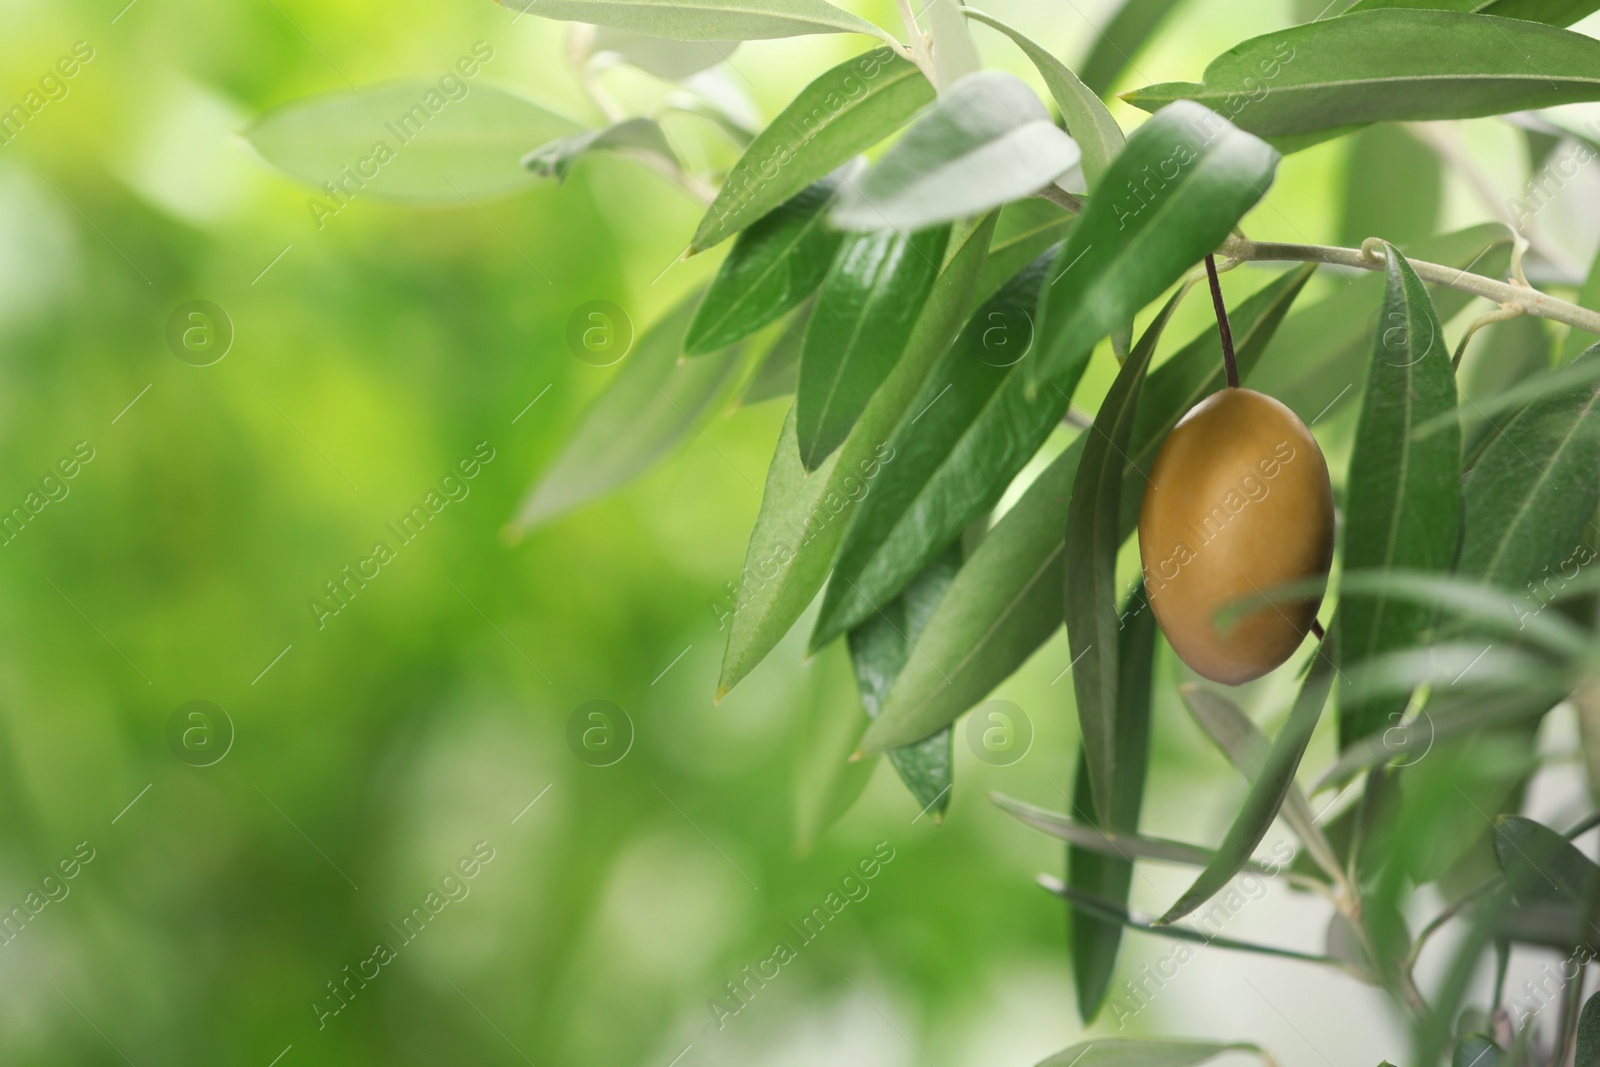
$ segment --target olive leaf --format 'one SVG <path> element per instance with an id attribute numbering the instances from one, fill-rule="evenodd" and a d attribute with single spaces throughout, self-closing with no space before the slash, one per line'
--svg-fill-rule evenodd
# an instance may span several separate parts
<path id="1" fill-rule="evenodd" d="M 1152 674 L 1157 627 L 1141 582 L 1123 607 L 1116 651 L 1118 681 L 1114 739 L 1116 748 L 1115 773 L 1108 819 L 1096 818 L 1087 748 L 1080 753 L 1075 785 L 1074 805 L 1091 825 L 1116 833 L 1137 832 L 1149 760 Z M 1076 909 L 1069 909 L 1068 924 L 1079 1016 L 1086 1025 L 1096 1017 L 1109 994 L 1123 927 Z M 1130 856 L 1107 854 L 1071 843 L 1066 850 L 1067 882 L 1072 888 L 1126 906 L 1135 866 Z"/>
<path id="2" fill-rule="evenodd" d="M 609 27 L 596 27 L 589 43 L 590 54 L 615 56 L 631 65 L 663 79 L 678 80 L 726 61 L 739 46 L 740 42 L 735 40 L 680 41 Z"/>
<path id="3" fill-rule="evenodd" d="M 948 225 L 907 235 L 888 230 L 849 236 L 843 243 L 823 281 L 803 340 L 796 403 L 796 429 L 802 464 L 812 472 L 845 440 L 880 384 L 889 376 L 905 349 L 936 278 L 951 234 Z"/>
<path id="4" fill-rule="evenodd" d="M 1129 750 L 1118 736 L 1125 702 L 1121 693 L 1121 634 L 1128 620 L 1120 611 L 1115 584 L 1115 558 L 1125 535 L 1121 527 L 1121 497 L 1127 449 L 1144 379 L 1159 338 L 1189 287 L 1185 285 L 1169 300 L 1126 360 L 1085 436 L 1084 452 L 1072 489 L 1066 525 L 1064 581 L 1066 621 L 1084 760 L 1094 813 L 1100 821 L 1119 828 L 1117 793 L 1121 780 L 1135 776 L 1142 783 L 1142 768 L 1123 764 Z"/>
<path id="5" fill-rule="evenodd" d="M 579 124 L 530 101 L 489 84 L 475 84 L 469 94 L 439 109 L 430 109 L 427 102 L 444 100 L 434 82 L 405 82 L 318 95 L 269 110 L 246 129 L 243 135 L 268 163 L 319 189 L 330 179 L 360 189 L 361 195 L 407 201 L 459 204 L 463 198 L 502 194 L 528 186 L 538 180 L 516 164 L 529 148 L 575 132 Z"/>
<path id="6" fill-rule="evenodd" d="M 865 162 L 848 163 L 831 175 L 811 185 L 742 232 L 720 268 L 696 314 L 685 343 L 686 354 L 696 355 L 718 350 L 757 331 L 806 299 L 820 286 L 836 256 L 844 237 L 826 224 L 827 213 L 843 185 L 857 178 Z"/>
<path id="7" fill-rule="evenodd" d="M 565 445 L 526 498 L 512 526 L 522 532 L 595 499 L 636 476 L 680 442 L 697 433 L 698 423 L 717 408 L 736 378 L 740 350 L 732 347 L 706 359 L 682 360 L 682 344 L 699 296 L 698 292 L 640 335 L 619 369 L 567 439 Z"/>
<path id="8" fill-rule="evenodd" d="M 1525 904 L 1575 904 L 1585 908 L 1600 903 L 1600 868 L 1560 834 L 1528 818 L 1503 814 L 1495 823 L 1494 848 L 1496 859 L 1516 900 Z"/>
<path id="9" fill-rule="evenodd" d="M 1548 712 L 1567 695 L 1568 685 L 1537 684 L 1539 679 L 1548 677 L 1548 665 L 1541 672 L 1524 675 L 1536 684 L 1518 686 L 1507 692 L 1468 692 L 1452 695 L 1446 701 L 1430 701 L 1425 713 L 1394 724 L 1380 733 L 1370 735 L 1343 749 L 1337 761 L 1319 775 L 1310 788 L 1313 793 L 1342 786 L 1366 769 L 1398 759 L 1406 764 L 1421 758 L 1434 746 L 1476 733 L 1488 727 L 1512 725 Z M 1477 646 L 1466 646 L 1473 658 L 1465 663 L 1476 669 L 1481 651 Z"/>
<path id="10" fill-rule="evenodd" d="M 1265 767 L 1272 748 L 1266 737 L 1235 703 L 1220 693 L 1189 682 L 1179 687 L 1180 696 L 1198 724 L 1248 782 L 1255 782 Z M 1286 791 L 1281 814 L 1321 868 L 1330 874 L 1338 873 L 1341 866 L 1337 853 L 1320 827 L 1303 791 L 1292 780 Z"/>
<path id="11" fill-rule="evenodd" d="M 1361 414 L 1347 476 L 1343 561 L 1345 571 L 1404 569 L 1443 572 L 1454 564 L 1460 539 L 1460 433 L 1452 428 L 1419 438 L 1415 431 L 1425 421 L 1455 408 L 1456 396 L 1451 353 L 1429 295 L 1403 255 L 1388 245 L 1386 294 L 1370 360 Z M 1340 632 L 1341 669 L 1346 672 L 1375 655 L 1413 646 L 1434 617 L 1432 607 L 1378 593 L 1346 595 L 1341 591 L 1334 627 Z M 1340 746 L 1385 728 L 1406 702 L 1404 695 L 1372 701 L 1340 701 Z"/>
<path id="12" fill-rule="evenodd" d="M 864 177 L 844 190 L 832 217 L 836 225 L 853 230 L 914 230 L 974 215 L 1029 195 L 1050 184 L 1077 165 L 1081 154 L 1076 142 L 1053 124 L 1040 98 L 1015 76 L 998 71 L 982 71 L 966 76 L 948 88 Z"/>
<path id="13" fill-rule="evenodd" d="M 813 80 L 751 142 L 729 172 L 692 239 L 688 254 L 704 251 L 735 234 L 898 129 L 935 96 L 932 87 L 913 64 L 888 48 L 879 48 L 843 62 Z"/>
<path id="14" fill-rule="evenodd" d="M 1592 558 L 1582 540 L 1600 502 L 1600 482 L 1594 475 L 1600 464 L 1600 345 L 1583 353 L 1571 366 L 1574 370 L 1595 371 L 1588 379 L 1535 401 L 1518 414 L 1490 444 L 1474 467 L 1463 490 L 1464 510 L 1459 572 L 1520 593 L 1526 584 L 1554 579 L 1559 584 L 1575 576 L 1584 559 Z"/>
<path id="15" fill-rule="evenodd" d="M 932 562 L 907 586 L 904 595 L 849 632 L 848 645 L 863 706 L 869 719 L 877 716 L 887 691 L 915 652 L 915 645 L 933 609 L 958 572 L 962 559 L 961 547 L 957 543 Z M 953 773 L 952 730 L 948 727 L 934 735 L 886 754 L 923 812 L 931 813 L 938 822 L 949 805 Z"/>
<path id="16" fill-rule="evenodd" d="M 1124 134 L 1099 97 L 1054 55 L 1020 31 L 985 13 L 968 8 L 965 15 L 1006 35 L 1028 56 L 1040 73 L 1062 113 L 1067 130 L 1080 147 L 1082 154 L 1081 165 L 1088 185 L 1094 185 L 1126 143 Z"/>
<path id="17" fill-rule="evenodd" d="M 1273 149 L 1200 106 L 1184 101 L 1171 105 L 1135 131 L 1091 193 L 1087 205 L 1063 247 L 1040 309 L 1038 353 L 1029 362 L 1030 379 L 1037 388 L 1052 380 L 1075 379 L 1098 341 L 1123 325 L 1220 244 L 1271 183 L 1279 156 Z"/>
<path id="18" fill-rule="evenodd" d="M 1226 886 L 1243 867 L 1281 809 L 1331 689 L 1335 671 L 1332 635 L 1319 646 L 1288 718 L 1271 747 L 1259 776 L 1255 779 L 1238 814 L 1217 851 L 1216 858 L 1159 921 L 1167 925 L 1192 912 Z"/>
<path id="19" fill-rule="evenodd" d="M 581 22 L 675 40 L 692 41 L 753 40 L 823 33 L 852 32 L 888 39 L 886 33 L 871 23 L 821 0 L 764 0 L 758 5 L 738 0 L 498 0 L 508 8 L 552 19 Z"/>
<path id="20" fill-rule="evenodd" d="M 1124 97 L 1131 103 L 1153 113 L 1177 100 L 1195 100 L 1234 120 L 1236 125 L 1290 152 L 1371 122 L 1471 118 L 1600 99 L 1600 41 L 1563 29 L 1527 21 L 1451 11 L 1388 9 L 1354 12 L 1252 38 L 1227 51 L 1208 66 L 1202 83 L 1166 83 L 1148 86 Z"/>
<path id="21" fill-rule="evenodd" d="M 1573 1067 L 1600 1067 L 1600 992 L 1590 996 L 1585 1003 L 1579 1017 L 1576 1038 L 1576 1056 Z"/>
<path id="22" fill-rule="evenodd" d="M 1080 848 L 1109 855 L 1189 866 L 1203 867 L 1213 859 L 1214 852 L 1201 846 L 1168 839 L 1101 828 L 1078 818 L 1044 809 L 1000 794 L 992 794 L 991 799 L 996 806 L 1025 824 Z"/>
<path id="23" fill-rule="evenodd" d="M 1181 925 L 1169 925 L 1152 921 L 1123 906 L 1080 891 L 1046 875 L 1038 875 L 1035 880 L 1048 891 L 1066 900 L 1073 909 L 1082 911 L 1103 921 L 1118 923 L 1124 927 L 1166 939 L 1201 944 L 1207 947 L 1317 963 L 1330 963 L 1327 957 L 1274 946 L 1231 939 Z"/>
<path id="24" fill-rule="evenodd" d="M 579 132 L 537 148 L 522 158 L 521 166 L 538 176 L 564 182 L 576 163 L 590 153 L 609 152 L 665 162 L 669 167 L 677 168 L 677 158 L 660 127 L 653 119 L 634 117 L 603 128 Z"/>
<path id="25" fill-rule="evenodd" d="M 1052 260 L 1048 252 L 1012 279 L 974 315 L 930 373 L 910 406 L 911 417 L 897 426 L 889 441 L 896 458 L 860 505 L 848 526 L 810 643 L 816 648 L 870 616 L 879 605 L 892 600 L 919 569 L 960 534 L 966 525 L 997 502 L 1011 478 L 1032 457 L 1061 418 L 1067 399 L 1061 391 L 1029 399 L 1020 365 L 1034 341 L 1032 317 Z"/>
<path id="26" fill-rule="evenodd" d="M 1563 26 L 1568 26 L 1600 9 L 1600 0 L 1360 0 L 1347 9 L 1351 12 L 1386 8 L 1421 8 L 1483 14 Z"/>
<path id="27" fill-rule="evenodd" d="M 793 408 L 781 431 L 746 554 L 718 690 L 724 695 L 766 656 L 810 604 L 824 583 L 852 510 L 893 455 L 887 448 L 889 434 L 904 414 L 933 361 L 944 351 L 965 320 L 996 220 L 992 214 L 953 235 L 946 260 L 899 363 L 871 399 L 844 445 L 809 474 L 801 464 Z M 901 744 L 921 739 L 919 735 L 907 738 Z"/>

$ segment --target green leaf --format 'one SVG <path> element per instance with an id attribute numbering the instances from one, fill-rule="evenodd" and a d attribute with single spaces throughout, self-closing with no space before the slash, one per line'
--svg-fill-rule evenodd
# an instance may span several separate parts
<path id="1" fill-rule="evenodd" d="M 1449 347 L 1426 289 L 1399 251 L 1388 245 L 1386 293 L 1372 350 L 1361 414 L 1347 476 L 1343 563 L 1345 571 L 1388 570 L 1446 571 L 1454 564 L 1460 538 L 1459 432 L 1449 429 L 1418 439 L 1415 429 L 1429 419 L 1456 407 L 1456 392 Z M 1434 616 L 1431 607 L 1378 594 L 1345 596 L 1342 591 L 1334 624 L 1341 634 L 1341 668 L 1347 671 L 1371 656 L 1413 646 Z M 1405 702 L 1400 701 L 1340 702 L 1340 746 L 1382 729 Z"/>
<path id="2" fill-rule="evenodd" d="M 1331 689 L 1335 671 L 1333 653 L 1327 640 L 1319 647 L 1286 723 L 1274 741 L 1262 771 L 1252 785 L 1213 862 L 1159 921 L 1166 925 L 1190 913 L 1222 889 L 1241 870 L 1281 809 Z"/>
<path id="3" fill-rule="evenodd" d="M 1054 277 L 1042 302 L 1038 327 L 1042 342 L 1029 372 L 1033 383 L 1075 375 L 1100 339 L 1121 326 L 1215 248 L 1264 193 L 1273 178 L 1278 156 L 1270 147 L 1195 104 L 1180 101 L 1138 128 L 1095 188 L 1059 256 Z"/>
<path id="4" fill-rule="evenodd" d="M 1042 253 L 1062 240 L 1075 222 L 1075 216 L 1052 202 L 1037 197 L 1008 203 L 1002 208 L 987 261 L 977 286 L 974 303 L 980 306 L 988 301 L 1001 287 Z"/>
<path id="5" fill-rule="evenodd" d="M 1039 1063 L 1039 1067 L 1070 1067 L 1074 1063 L 1081 1067 L 1184 1067 L 1214 1059 L 1226 1052 L 1256 1052 L 1256 1046 L 1240 1043 L 1228 1045 L 1206 1041 L 1166 1041 L 1150 1039 L 1116 1038 L 1102 1039 L 1065 1049 Z"/>
<path id="6" fill-rule="evenodd" d="M 1248 782 L 1253 783 L 1260 777 L 1271 754 L 1271 745 L 1265 736 L 1234 702 L 1221 694 L 1193 683 L 1179 686 L 1181 697 L 1198 724 Z M 1341 866 L 1336 852 L 1321 829 L 1303 791 L 1292 780 L 1286 792 L 1281 814 L 1323 870 L 1333 874 Z"/>
<path id="7" fill-rule="evenodd" d="M 1421 759 L 1432 747 L 1492 727 L 1514 724 L 1546 713 L 1567 695 L 1566 685 L 1520 687 L 1507 693 L 1456 693 L 1446 706 L 1431 700 L 1425 713 L 1369 736 L 1344 749 L 1336 762 L 1319 775 L 1311 787 L 1313 794 L 1329 787 L 1341 787 L 1365 769 L 1399 759 L 1403 767 Z"/>
<path id="8" fill-rule="evenodd" d="M 434 81 L 401 83 L 325 94 L 287 104 L 267 112 L 245 131 L 246 138 L 268 163 L 321 189 L 327 182 L 345 191 L 326 200 L 327 211 L 335 213 L 349 196 L 357 196 L 458 204 L 462 198 L 502 194 L 524 187 L 537 180 L 517 164 L 529 147 L 573 132 L 577 124 L 536 104 L 488 84 L 467 83 L 466 96 L 448 98 Z"/>
<path id="9" fill-rule="evenodd" d="M 895 229 L 908 231 L 974 215 L 1030 195 L 1055 181 L 1078 163 L 1081 153 L 1072 138 L 1055 126 L 1040 99 L 1021 80 L 1002 72 L 990 71 L 971 74 L 950 87 L 870 170 L 864 180 L 846 189 L 833 213 L 834 224 L 853 230 Z"/>
<path id="10" fill-rule="evenodd" d="M 848 645 L 861 698 L 869 718 L 875 718 L 892 683 L 915 652 L 916 643 L 932 611 L 953 580 L 961 565 L 961 547 L 955 544 L 914 578 L 901 597 L 849 633 Z M 948 728 L 913 744 L 890 751 L 888 757 L 921 809 L 939 821 L 948 807 L 952 785 L 952 729 Z"/>
<path id="11" fill-rule="evenodd" d="M 795 749 L 794 789 L 796 849 L 802 856 L 808 854 L 825 831 L 854 804 L 865 788 L 876 766 L 876 760 L 848 761 L 856 742 L 867 722 L 861 703 L 852 694 L 848 658 L 834 650 L 815 660 L 805 711 Z"/>
<path id="12" fill-rule="evenodd" d="M 1164 21 L 1184 0 L 1125 0 L 1114 16 L 1107 22 L 1080 68 L 1083 80 L 1093 93 L 1100 95 L 1107 93 Z"/>
<path id="13" fill-rule="evenodd" d="M 1144 386 L 1127 450 L 1128 463 L 1122 497 L 1122 527 L 1125 532 L 1135 528 L 1146 477 L 1160 447 L 1177 421 L 1200 401 L 1225 385 L 1220 335 L 1216 327 L 1208 327 L 1149 374 Z M 1253 386 L 1253 373 L 1294 302 L 1317 269 L 1313 263 L 1283 273 L 1229 311 L 1238 371 L 1242 381 Z"/>
<path id="14" fill-rule="evenodd" d="M 1067 516 L 1067 501 L 1086 439 L 1080 436 L 1042 473 L 982 541 L 957 576 L 923 631 L 918 650 L 889 692 L 879 716 L 861 742 L 867 752 L 879 752 L 915 741 L 947 726 L 1014 672 L 1063 623 L 1063 529 Z"/>
<path id="15" fill-rule="evenodd" d="M 1125 135 L 1099 97 L 1056 57 L 1022 32 L 987 14 L 966 8 L 966 16 L 987 25 L 1011 38 L 1035 65 L 1061 111 L 1068 132 L 1078 144 L 1082 153 L 1081 163 L 1086 182 L 1093 187 L 1125 144 Z"/>
<path id="16" fill-rule="evenodd" d="M 1378 237 L 1400 246 L 1434 235 L 1442 204 L 1444 179 L 1439 157 L 1401 125 L 1379 123 L 1350 137 L 1338 233 L 1339 244 L 1359 246 L 1368 238 Z"/>
<path id="17" fill-rule="evenodd" d="M 814 80 L 754 139 L 730 171 L 694 235 L 688 254 L 706 250 L 741 230 L 899 128 L 934 97 L 934 89 L 913 64 L 888 48 L 879 48 L 835 66 Z"/>
<path id="18" fill-rule="evenodd" d="M 1568 26 L 1600 9 L 1600 0 L 1361 0 L 1347 10 L 1354 11 L 1394 8 L 1433 9 L 1485 14 L 1561 26 Z"/>
<path id="19" fill-rule="evenodd" d="M 741 405 L 748 406 L 794 393 L 797 384 L 799 359 L 804 334 L 811 311 L 811 305 L 807 304 L 796 311 L 760 362 L 740 400 Z"/>
<path id="20" fill-rule="evenodd" d="M 991 215 L 955 233 L 940 277 L 935 283 L 900 362 L 872 398 L 846 443 L 809 475 L 801 464 L 793 409 L 779 437 L 745 561 L 718 692 L 724 695 L 769 653 L 822 588 L 853 507 L 893 454 L 887 451 L 888 436 L 909 405 L 932 363 L 952 340 L 970 308 L 971 293 L 981 269 L 996 219 Z"/>
<path id="21" fill-rule="evenodd" d="M 1573 1067 L 1600 1067 L 1600 992 L 1590 996 L 1584 1005 L 1579 1017 L 1576 1039 L 1576 1057 Z"/>
<path id="22" fill-rule="evenodd" d="M 1118 676 L 1117 706 L 1115 720 L 1116 770 L 1108 819 L 1096 819 L 1087 750 L 1081 751 L 1075 787 L 1074 805 L 1092 826 L 1105 826 L 1113 833 L 1136 833 L 1149 761 L 1152 675 L 1156 625 L 1141 583 L 1130 596 L 1121 613 L 1120 634 L 1114 635 Z M 1085 1024 L 1091 1022 L 1104 1005 L 1112 980 L 1121 939 L 1121 926 L 1073 909 L 1069 915 L 1069 931 L 1079 1014 Z M 1126 906 L 1134 870 L 1132 859 L 1121 855 L 1106 855 L 1098 850 L 1069 844 L 1066 860 L 1069 886 L 1102 899 Z"/>
<path id="23" fill-rule="evenodd" d="M 925 8 L 932 41 L 937 85 L 943 90 L 965 77 L 982 69 L 982 61 L 962 14 L 961 0 L 930 0 Z"/>
<path id="24" fill-rule="evenodd" d="M 726 61 L 739 46 L 740 42 L 731 40 L 680 41 L 602 26 L 596 27 L 590 43 L 591 55 L 611 54 L 639 69 L 666 80 L 678 80 Z"/>
<path id="25" fill-rule="evenodd" d="M 802 347 L 796 407 L 796 427 L 802 463 L 807 471 L 813 471 L 843 443 L 875 392 L 901 358 L 937 275 L 951 233 L 947 226 L 903 236 L 890 229 L 846 238 L 822 284 Z"/>
<path id="26" fill-rule="evenodd" d="M 1496 820 L 1494 843 L 1496 859 L 1518 902 L 1526 904 L 1574 904 L 1591 907 L 1600 898 L 1600 869 L 1560 834 L 1532 820 L 1519 816 L 1505 815 Z"/>
<path id="27" fill-rule="evenodd" d="M 1464 488 L 1464 527 L 1458 571 L 1520 594 L 1525 586 L 1542 579 L 1566 580 L 1577 574 L 1576 555 L 1585 548 L 1581 538 L 1600 504 L 1600 483 L 1594 475 L 1600 464 L 1600 374 L 1590 380 L 1534 402 L 1516 416 L 1492 442 L 1473 469 Z M 1600 370 L 1600 345 L 1581 355 L 1572 367 Z"/>
<path id="28" fill-rule="evenodd" d="M 1027 463 L 1060 420 L 1071 387 L 1029 400 L 1019 364 L 1034 341 L 1031 318 L 1052 260 L 1045 254 L 1013 279 L 975 314 L 930 373 L 911 406 L 912 418 L 898 425 L 889 441 L 896 458 L 866 496 L 848 527 L 810 644 L 816 648 L 873 614 L 877 607 L 893 599 L 917 571 L 960 534 L 967 524 L 996 504 L 1013 476 Z"/>
<path id="29" fill-rule="evenodd" d="M 532 151 L 521 159 L 521 165 L 537 176 L 564 182 L 577 161 L 590 153 L 604 151 L 633 156 L 646 160 L 660 160 L 672 167 L 677 167 L 677 159 L 660 126 L 649 118 L 633 118 L 602 128 L 579 132 L 557 140 Z"/>
<path id="30" fill-rule="evenodd" d="M 885 32 L 869 22 L 821 0 L 499 0 L 506 7 L 551 19 L 591 23 L 601 26 L 675 40 L 692 41 L 756 40 L 822 33 L 850 32 L 885 38 Z"/>
<path id="31" fill-rule="evenodd" d="M 1074 908 L 1107 922 L 1115 922 L 1129 928 L 1166 939 L 1201 944 L 1209 947 L 1319 963 L 1331 962 L 1328 957 L 1217 936 L 1209 932 L 1178 925 L 1164 925 L 1148 921 L 1145 917 L 1136 915 L 1122 905 L 1110 902 L 1065 885 L 1042 873 L 1035 878 L 1045 889 L 1066 900 Z"/>
<path id="32" fill-rule="evenodd" d="M 1309 425 L 1360 394 L 1358 386 L 1370 357 L 1374 328 L 1380 318 L 1374 311 L 1383 302 L 1386 280 L 1381 272 L 1348 279 L 1332 295 L 1291 315 L 1284 323 L 1270 351 L 1251 377 L 1250 387 L 1277 397 Z M 1408 257 L 1491 275 L 1505 268 L 1510 245 L 1509 233 L 1502 224 L 1485 224 L 1420 242 L 1403 250 Z M 1441 321 L 1449 321 L 1473 299 L 1466 294 L 1439 286 L 1432 290 Z"/>
<path id="33" fill-rule="evenodd" d="M 1033 828 L 1078 847 L 1107 855 L 1189 866 L 1203 867 L 1211 861 L 1215 852 L 1203 847 L 1169 839 L 1103 829 L 1089 822 L 1083 821 L 998 794 L 990 796 L 997 807 Z"/>
<path id="34" fill-rule="evenodd" d="M 1122 765 L 1125 748 L 1118 735 L 1122 706 L 1119 647 L 1126 620 L 1120 610 L 1115 584 L 1115 560 L 1125 535 L 1121 527 L 1120 502 L 1128 445 L 1145 375 L 1161 334 L 1189 288 L 1185 285 L 1169 300 L 1125 362 L 1085 436 L 1086 443 L 1072 491 L 1066 527 L 1064 580 L 1067 628 L 1084 757 L 1092 790 L 1093 810 L 1100 820 L 1115 825 L 1117 782 L 1139 771 Z"/>
<path id="35" fill-rule="evenodd" d="M 1461 401 L 1464 471 L 1471 472 L 1488 446 L 1499 433 L 1505 418 L 1491 419 L 1484 414 L 1485 406 L 1495 406 L 1495 397 L 1517 392 L 1517 382 L 1548 379 L 1554 345 L 1547 321 L 1532 315 L 1522 315 L 1510 320 L 1492 323 L 1482 330 L 1457 369 L 1457 383 Z M 1518 401 L 1512 410 L 1524 406 L 1529 398 Z M 1587 336 L 1580 331 L 1570 331 L 1582 340 Z"/>
<path id="36" fill-rule="evenodd" d="M 844 237 L 826 224 L 827 213 L 843 185 L 856 179 L 864 164 L 848 165 L 810 186 L 741 233 L 713 281 L 691 325 L 686 344 L 686 354 L 697 355 L 717 350 L 744 338 L 773 321 L 811 295 L 823 281 Z"/>
<path id="37" fill-rule="evenodd" d="M 1534 22 L 1442 11 L 1393 9 L 1350 13 L 1252 38 L 1229 50 L 1208 66 L 1202 83 L 1167 83 L 1149 86 L 1124 97 L 1137 106 L 1153 112 L 1177 100 L 1194 100 L 1234 119 L 1240 128 L 1268 139 L 1286 151 L 1304 147 L 1355 126 L 1376 122 L 1472 118 L 1600 99 L 1600 40 Z"/>
<path id="38" fill-rule="evenodd" d="M 581 420 L 521 508 L 513 526 L 524 531 L 597 498 L 639 474 L 677 444 L 696 433 L 699 422 L 719 406 L 738 368 L 738 349 L 731 348 L 703 360 L 681 360 L 682 344 L 698 294 L 671 311 L 639 338 L 618 371 Z"/>

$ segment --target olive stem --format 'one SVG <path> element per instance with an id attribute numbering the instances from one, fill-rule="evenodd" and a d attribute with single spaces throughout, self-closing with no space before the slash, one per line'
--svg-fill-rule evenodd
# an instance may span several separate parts
<path id="1" fill-rule="evenodd" d="M 1205 262 L 1211 294 L 1217 318 L 1227 383 L 1230 388 L 1238 388 L 1240 384 L 1230 324 L 1226 307 L 1220 287 L 1220 281 L 1214 255 L 1208 254 L 1205 258 Z"/>
<path id="2" fill-rule="evenodd" d="M 1514 305 L 1533 315 L 1553 320 L 1600 336 L 1600 314 L 1529 288 L 1492 279 L 1460 269 L 1410 258 L 1409 263 L 1421 279 L 1503 304 Z M 1380 252 L 1369 254 L 1366 250 L 1328 246 L 1250 241 L 1229 237 L 1219 250 L 1229 258 L 1245 261 L 1281 261 L 1326 263 L 1374 271 L 1386 269 L 1386 256 Z"/>

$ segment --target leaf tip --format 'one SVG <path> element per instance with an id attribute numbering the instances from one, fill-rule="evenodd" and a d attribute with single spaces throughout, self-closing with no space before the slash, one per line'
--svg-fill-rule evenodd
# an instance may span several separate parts
<path id="1" fill-rule="evenodd" d="M 859 762 L 868 756 L 865 748 L 858 748 L 848 757 L 847 762 L 853 764 Z"/>

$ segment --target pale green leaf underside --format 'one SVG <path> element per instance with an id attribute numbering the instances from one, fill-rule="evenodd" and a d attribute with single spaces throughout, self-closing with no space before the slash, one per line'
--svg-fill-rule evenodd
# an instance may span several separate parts
<path id="1" fill-rule="evenodd" d="M 914 230 L 979 213 L 1034 193 L 1070 170 L 1081 158 L 1077 144 L 1050 121 L 1047 111 L 1033 91 L 1012 75 L 990 71 L 975 73 L 957 82 L 929 108 L 858 184 L 846 189 L 833 213 L 834 222 L 843 228 L 861 230 Z"/>
<path id="2" fill-rule="evenodd" d="M 884 32 L 873 24 L 821 0 L 499 0 L 509 8 L 557 20 L 582 22 L 674 40 L 697 41 L 752 40 L 822 33 L 853 32 L 884 38 Z"/>
<path id="3" fill-rule="evenodd" d="M 245 131 L 245 136 L 266 161 L 301 180 L 320 188 L 330 182 L 344 190 L 339 196 L 460 204 L 462 198 L 509 193 L 538 180 L 517 164 L 530 148 L 574 132 L 577 124 L 534 103 L 493 86 L 463 79 L 467 95 L 455 100 L 445 95 L 436 82 L 406 82 L 324 94 L 281 106 L 266 113 Z M 320 198 L 336 209 L 341 201 L 325 190 Z"/>

